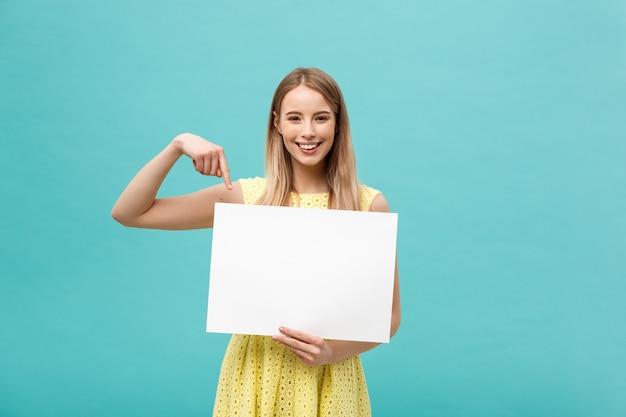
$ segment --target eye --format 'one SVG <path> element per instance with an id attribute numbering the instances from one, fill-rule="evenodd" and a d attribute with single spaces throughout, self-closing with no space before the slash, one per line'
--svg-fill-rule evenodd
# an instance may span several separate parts
<path id="1" fill-rule="evenodd" d="M 330 120 L 330 116 L 328 115 L 320 115 L 316 117 L 316 120 L 321 121 L 326 121 Z"/>
<path id="2" fill-rule="evenodd" d="M 289 121 L 298 121 L 300 120 L 299 116 L 293 115 L 292 116 L 288 116 L 287 119 Z"/>

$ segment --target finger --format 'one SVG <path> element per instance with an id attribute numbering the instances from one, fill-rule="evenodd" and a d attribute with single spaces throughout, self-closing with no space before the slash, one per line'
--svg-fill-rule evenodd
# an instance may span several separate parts
<path id="1" fill-rule="evenodd" d="M 305 361 L 309 361 L 313 360 L 313 352 L 310 352 L 311 346 L 296 339 L 283 335 L 276 335 L 271 338 L 276 341 L 282 344 L 302 360 Z"/>
<path id="2" fill-rule="evenodd" d="M 202 171 L 199 171 L 204 175 L 210 175 L 211 163 L 211 159 L 209 155 L 205 155 L 204 154 L 203 159 Z"/>
<path id="3" fill-rule="evenodd" d="M 302 331 L 285 327 L 280 327 L 279 330 L 281 333 L 295 339 L 302 341 L 306 343 L 314 343 L 318 338 Z"/>
<path id="4" fill-rule="evenodd" d="M 306 353 L 306 354 L 318 355 L 323 344 L 323 339 L 297 330 L 285 328 L 281 328 L 280 330 L 282 334 L 280 337 L 282 343 Z"/>
<path id="5" fill-rule="evenodd" d="M 218 155 L 214 154 L 211 155 L 211 160 L 210 175 L 213 176 L 217 176 L 217 172 L 219 167 L 219 159 Z"/>
<path id="6" fill-rule="evenodd" d="M 300 360 L 301 361 L 306 364 L 312 364 L 314 361 L 314 357 L 306 352 L 301 351 L 297 349 L 292 348 L 288 346 L 286 347 L 297 356 Z"/>
<path id="7" fill-rule="evenodd" d="M 202 173 L 203 169 L 203 159 L 201 158 L 199 159 L 193 159 L 193 163 L 195 170 L 201 173 Z"/>
<path id="8" fill-rule="evenodd" d="M 220 166 L 221 174 L 223 175 L 224 183 L 228 189 L 232 189 L 232 184 L 231 180 L 228 166 L 224 152 L 222 152 L 220 156 Z"/>

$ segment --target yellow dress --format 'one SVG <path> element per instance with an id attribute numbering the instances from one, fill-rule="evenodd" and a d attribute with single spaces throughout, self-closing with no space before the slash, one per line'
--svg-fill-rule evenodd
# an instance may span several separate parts
<path id="1" fill-rule="evenodd" d="M 371 417 L 370 403 L 364 373 L 359 356 L 351 357 L 337 363 L 313 367 L 303 364 L 292 352 L 268 336 L 234 334 L 231 338 L 222 364 L 213 412 L 213 417 L 308 417 L 312 416 L 353 417 Z M 265 178 L 240 179 L 245 204 L 253 204 L 264 190 Z M 327 208 L 328 194 L 292 194 L 292 205 L 311 208 Z M 360 191 L 361 210 L 367 211 L 378 191 L 361 184 Z"/>

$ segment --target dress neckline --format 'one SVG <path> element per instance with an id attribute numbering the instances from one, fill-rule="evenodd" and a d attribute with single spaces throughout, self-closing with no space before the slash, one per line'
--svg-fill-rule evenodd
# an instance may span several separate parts
<path id="1" fill-rule="evenodd" d="M 303 196 L 325 196 L 329 195 L 329 192 L 319 193 L 300 193 L 292 191 L 291 194 Z"/>
<path id="2" fill-rule="evenodd" d="M 329 193 L 306 193 L 302 194 L 291 192 L 290 195 L 290 206 L 295 207 L 320 208 L 327 208 L 330 198 Z"/>

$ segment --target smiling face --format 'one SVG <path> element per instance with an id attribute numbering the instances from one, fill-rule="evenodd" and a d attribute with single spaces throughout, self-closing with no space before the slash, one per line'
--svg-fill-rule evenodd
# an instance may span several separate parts
<path id="1" fill-rule="evenodd" d="M 277 130 L 282 135 L 284 147 L 290 155 L 294 170 L 308 170 L 315 169 L 321 172 L 325 167 L 325 160 L 333 145 L 336 131 L 336 114 L 321 93 L 304 85 L 300 85 L 287 93 L 284 97 L 280 107 L 280 114 L 274 113 L 274 124 Z"/>

